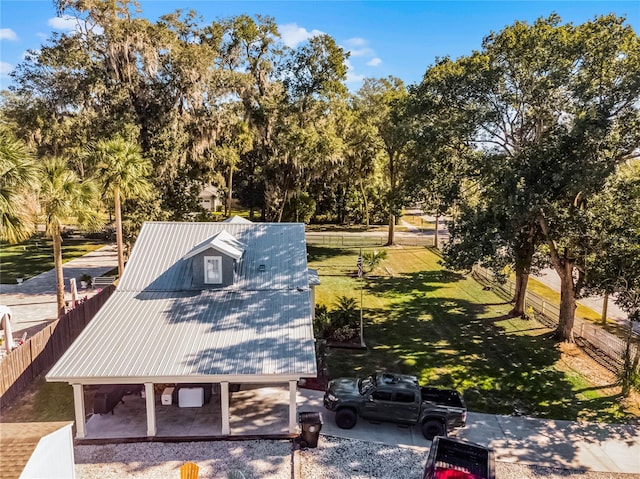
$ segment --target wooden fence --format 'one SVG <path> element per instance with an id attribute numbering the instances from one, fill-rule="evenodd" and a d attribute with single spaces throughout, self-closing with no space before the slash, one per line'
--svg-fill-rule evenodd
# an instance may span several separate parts
<path id="1" fill-rule="evenodd" d="M 58 320 L 52 322 L 6 356 L 0 362 L 0 411 L 29 386 L 36 377 L 45 372 L 58 360 L 82 331 L 110 296 L 116 287 L 112 285 L 104 288 L 99 293 L 82 303 Z"/>
<path id="2" fill-rule="evenodd" d="M 576 337 L 581 338 L 608 357 L 610 363 L 622 366 L 626 347 L 626 341 L 608 332 L 596 324 L 576 316 L 574 322 L 573 332 Z M 550 328 L 557 328 L 560 314 L 559 305 L 549 302 L 537 294 L 527 291 L 525 299 L 526 308 L 531 306 L 537 314 L 536 319 Z M 488 270 L 474 265 L 473 272 L 474 276 L 485 282 L 496 284 L 492 273 Z M 515 291 L 515 285 L 513 281 L 508 280 L 503 284 L 498 286 L 507 296 L 512 297 Z M 632 346 L 632 356 L 636 354 L 638 347 L 637 340 Z"/>

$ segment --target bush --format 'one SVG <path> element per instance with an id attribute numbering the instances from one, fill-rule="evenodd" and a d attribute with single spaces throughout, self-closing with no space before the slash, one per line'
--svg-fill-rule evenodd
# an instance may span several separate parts
<path id="1" fill-rule="evenodd" d="M 358 330 L 352 327 L 347 325 L 337 329 L 333 332 L 332 337 L 335 341 L 343 342 L 347 342 L 352 340 L 358 336 Z"/>
<path id="2" fill-rule="evenodd" d="M 335 304 L 335 308 L 331 315 L 331 325 L 335 330 L 347 326 L 352 326 L 357 321 L 358 317 L 357 303 L 355 299 L 344 295 L 338 297 Z"/>
<path id="3" fill-rule="evenodd" d="M 331 316 L 328 309 L 325 305 L 316 306 L 315 313 L 315 318 L 313 323 L 314 333 L 315 338 L 326 338 L 330 336 L 331 332 Z"/>

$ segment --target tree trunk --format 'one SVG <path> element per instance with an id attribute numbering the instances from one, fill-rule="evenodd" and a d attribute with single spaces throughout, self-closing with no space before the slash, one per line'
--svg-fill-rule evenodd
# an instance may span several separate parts
<path id="1" fill-rule="evenodd" d="M 572 271 L 574 262 L 565 257 L 562 267 L 563 266 L 562 274 L 558 271 L 561 281 L 561 291 L 560 312 L 559 323 L 556 332 L 556 337 L 560 340 L 568 342 L 574 342 L 573 332 L 573 328 L 575 316 L 576 303 Z"/>
<path id="2" fill-rule="evenodd" d="M 117 244 L 118 264 L 118 273 L 119 277 L 122 277 L 124 266 L 123 238 L 122 228 L 121 207 L 120 195 L 119 188 L 116 188 L 114 192 L 115 213 L 116 233 Z"/>
<path id="3" fill-rule="evenodd" d="M 437 250 L 439 246 L 438 226 L 439 224 L 439 216 L 440 218 L 439 212 L 436 212 L 435 218 L 435 222 L 434 241 L 434 245 Z"/>
<path id="4" fill-rule="evenodd" d="M 608 303 L 609 297 L 609 293 L 610 292 L 606 291 L 605 292 L 603 300 L 603 306 L 601 319 L 603 324 L 606 324 L 607 320 Z"/>
<path id="5" fill-rule="evenodd" d="M 573 280 L 573 269 L 575 260 L 569 257 L 566 247 L 562 259 L 558 252 L 556 245 L 551 236 L 550 228 L 542 210 L 538 220 L 540 226 L 543 234 L 547 241 L 552 263 L 561 280 L 561 297 L 558 326 L 555 333 L 557 338 L 562 341 L 570 342 L 574 342 L 573 329 L 576 305 L 575 292 L 575 286 Z"/>
<path id="6" fill-rule="evenodd" d="M 386 246 L 393 246 L 394 244 L 395 222 L 395 215 L 390 213 L 389 218 L 388 239 Z"/>
<path id="7" fill-rule="evenodd" d="M 370 220 L 369 211 L 368 200 L 367 196 L 365 192 L 364 186 L 362 178 L 360 178 L 360 185 L 361 193 L 363 197 L 364 209 L 364 215 L 367 229 L 370 225 Z"/>
<path id="8" fill-rule="evenodd" d="M 233 167 L 234 166 L 230 165 L 227 183 L 228 193 L 226 204 L 226 216 L 230 217 L 232 213 L 232 189 L 233 171 Z"/>
<path id="9" fill-rule="evenodd" d="M 526 295 L 527 286 L 529 277 L 529 273 L 524 273 L 522 271 L 516 272 L 515 291 L 512 300 L 514 303 L 513 309 L 509 312 L 509 316 L 513 316 L 515 317 L 524 315 L 524 310 Z"/>
<path id="10" fill-rule="evenodd" d="M 65 292 L 63 268 L 62 255 L 62 237 L 58 228 L 52 235 L 54 259 L 56 278 L 56 292 L 57 304 L 58 318 L 61 318 L 65 313 Z"/>
<path id="11" fill-rule="evenodd" d="M 526 242 L 516 251 L 515 272 L 516 277 L 514 295 L 512 299 L 514 305 L 512 309 L 509 313 L 510 316 L 522 316 L 525 311 L 525 305 L 526 293 L 533 255 L 533 248 L 531 242 Z"/>

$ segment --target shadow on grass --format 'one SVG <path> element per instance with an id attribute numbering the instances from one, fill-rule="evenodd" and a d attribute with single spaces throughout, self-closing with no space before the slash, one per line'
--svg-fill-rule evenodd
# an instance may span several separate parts
<path id="1" fill-rule="evenodd" d="M 353 248 L 326 247 L 320 246 L 316 246 L 309 244 L 307 246 L 308 262 L 320 262 L 328 260 L 328 259 L 346 255 L 353 255 L 355 250 L 357 256 L 357 251 Z M 356 266 L 354 262 L 354 271 Z"/>
<path id="2" fill-rule="evenodd" d="M 577 390 L 569 378 L 555 367 L 561 355 L 551 331 L 531 321 L 507 316 L 504 311 L 508 304 L 483 301 L 477 303 L 461 297 L 451 297 L 451 284 L 463 279 L 462 275 L 438 271 L 428 271 L 369 281 L 368 293 L 393 298 L 393 305 L 378 309 L 366 308 L 365 340 L 370 350 L 359 353 L 330 350 L 327 360 L 331 377 L 367 374 L 374 370 L 388 370 L 417 375 L 422 383 L 461 390 L 470 410 L 494 414 L 521 415 L 570 420 L 595 420 L 619 423 L 625 416 L 616 395 L 584 399 L 584 390 Z M 482 287 L 462 283 L 458 288 Z"/>

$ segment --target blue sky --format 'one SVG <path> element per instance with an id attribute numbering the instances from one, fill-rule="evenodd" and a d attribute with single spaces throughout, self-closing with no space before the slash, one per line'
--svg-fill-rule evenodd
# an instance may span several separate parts
<path id="1" fill-rule="evenodd" d="M 498 31 L 518 20 L 530 22 L 556 11 L 565 22 L 581 23 L 601 14 L 612 13 L 625 16 L 638 33 L 640 24 L 640 5 L 639 1 L 498 1 L 438 1 L 239 1 L 204 0 L 196 1 L 164 0 L 142 1 L 141 3 L 143 16 L 153 21 L 161 15 L 179 8 L 197 10 L 206 22 L 243 13 L 269 15 L 275 18 L 286 43 L 292 46 L 317 32 L 328 33 L 343 47 L 350 52 L 348 81 L 350 89 L 356 89 L 364 77 L 398 76 L 408 84 L 419 82 L 425 70 L 438 57 L 450 56 L 455 58 L 480 48 L 482 40 L 490 31 Z M 26 50 L 38 48 L 54 30 L 67 31 L 73 27 L 73 23 L 57 17 L 51 0 L 2 0 L 0 4 L 0 87 L 5 88 L 11 83 L 8 74 L 22 59 Z"/>

